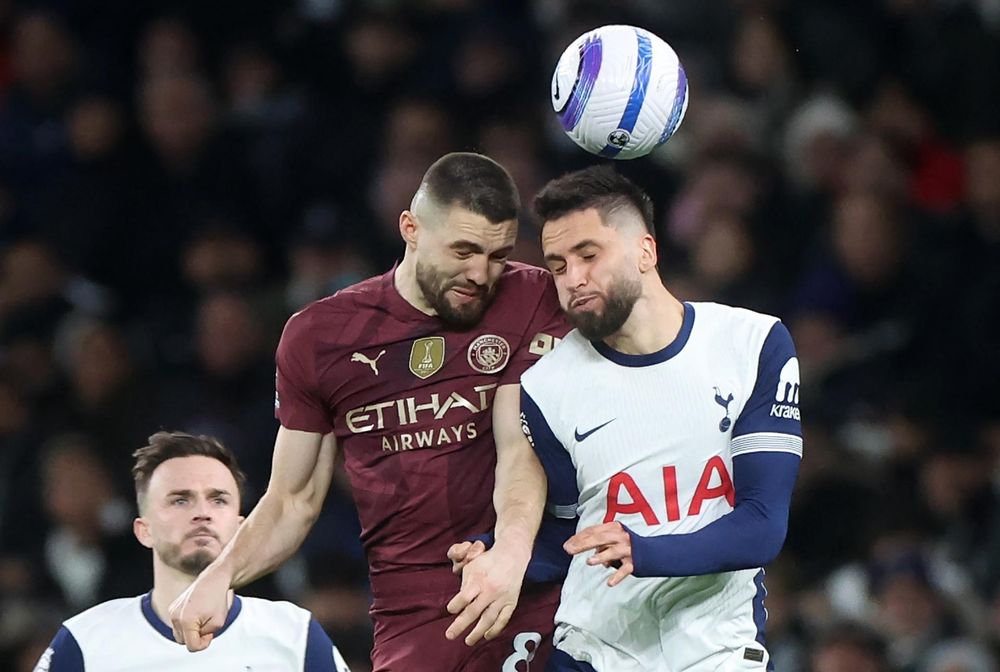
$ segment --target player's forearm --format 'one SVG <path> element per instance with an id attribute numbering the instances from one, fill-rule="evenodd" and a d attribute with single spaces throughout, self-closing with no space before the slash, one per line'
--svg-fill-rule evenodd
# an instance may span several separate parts
<path id="1" fill-rule="evenodd" d="M 641 537 L 630 530 L 634 575 L 642 577 L 666 577 L 702 575 L 764 566 L 777 557 L 786 536 L 790 501 L 798 470 L 799 458 L 794 454 L 773 452 L 737 456 L 733 462 L 736 503 L 733 511 L 693 533 Z"/>
<path id="2" fill-rule="evenodd" d="M 307 502 L 269 492 L 264 495 L 223 552 L 213 564 L 215 568 L 231 577 L 231 587 L 239 588 L 274 570 L 295 553 L 301 545 L 318 516 L 319 510 Z"/>
<path id="3" fill-rule="evenodd" d="M 704 575 L 764 566 L 775 558 L 782 545 L 787 527 L 786 522 L 762 518 L 742 506 L 702 529 L 690 534 L 641 537 L 630 530 L 634 575 L 641 577 L 672 577 Z"/>
<path id="4" fill-rule="evenodd" d="M 495 531 L 496 545 L 505 549 L 505 553 L 515 554 L 527 564 L 544 509 L 546 490 L 545 473 L 532 447 L 522 430 L 520 415 L 520 386 L 511 384 L 498 387 L 494 400 L 493 430 L 497 453 L 497 462 L 493 500 L 497 516 Z"/>
<path id="5" fill-rule="evenodd" d="M 498 460 L 494 498 L 497 520 L 495 531 L 496 544 L 513 552 L 523 553 L 525 562 L 530 555 L 533 543 L 538 530 L 544 508 L 546 487 L 544 471 L 525 440 L 525 446 L 516 449 L 516 454 Z"/>
<path id="6" fill-rule="evenodd" d="M 266 492 L 212 567 L 213 571 L 223 572 L 229 579 L 231 587 L 237 588 L 273 570 L 297 550 L 321 511 L 332 477 L 337 448 L 335 436 L 286 429 L 281 427 L 275 443 L 271 478 Z"/>

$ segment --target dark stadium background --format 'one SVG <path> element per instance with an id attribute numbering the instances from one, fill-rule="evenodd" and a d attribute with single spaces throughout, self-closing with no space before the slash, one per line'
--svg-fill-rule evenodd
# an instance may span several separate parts
<path id="1" fill-rule="evenodd" d="M 248 510 L 266 484 L 273 435 L 273 350 L 285 318 L 305 303 L 390 266 L 400 252 L 395 223 L 425 168 L 444 151 L 485 151 L 512 171 L 526 201 L 547 179 L 594 160 L 563 137 L 549 108 L 548 77 L 559 53 L 581 31 L 605 23 L 637 23 L 661 35 L 678 50 L 690 78 L 691 104 L 678 135 L 652 157 L 619 165 L 655 197 L 664 278 L 682 299 L 731 302 L 782 316 L 796 339 L 802 369 L 805 454 L 785 550 L 768 572 L 769 643 L 780 672 L 987 672 L 997 670 L 1000 609 L 1000 0 L 643 0 L 579 3 L 557 0 L 270 1 L 0 0 L 0 670 L 29 671 L 62 619 L 104 599 L 144 592 L 150 585 L 148 553 L 131 538 L 130 454 L 158 427 L 216 434 L 238 452 L 251 476 Z M 299 557 L 250 592 L 292 599 L 314 611 L 358 671 L 367 669 L 366 574 L 347 488 L 340 482 Z M 518 258 L 537 262 L 536 235 L 525 218 Z"/>

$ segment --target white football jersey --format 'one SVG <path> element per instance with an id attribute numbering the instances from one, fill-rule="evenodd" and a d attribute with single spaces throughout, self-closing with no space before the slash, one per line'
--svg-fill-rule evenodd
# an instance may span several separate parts
<path id="1" fill-rule="evenodd" d="M 174 640 L 170 629 L 151 608 L 150 594 L 142 596 L 110 600 L 67 620 L 36 666 L 35 672 L 121 672 L 130 671 L 157 672 L 214 672 L 221 670 L 240 672 L 284 672 L 295 671 L 350 672 L 339 652 L 308 611 L 287 602 L 279 602 L 236 596 L 224 627 L 218 631 L 206 650 L 194 654 Z"/>
<path id="2" fill-rule="evenodd" d="M 547 444 L 571 458 L 576 483 L 550 483 L 550 492 L 575 487 L 576 505 L 564 505 L 557 515 L 579 518 L 576 531 L 616 519 L 640 536 L 691 534 L 733 511 L 732 457 L 742 453 L 771 450 L 802 455 L 798 405 L 798 364 L 786 329 L 774 317 L 711 303 L 687 303 L 680 335 L 667 348 L 649 355 L 624 355 L 600 343 L 591 343 L 575 330 L 522 377 L 522 388 L 540 413 L 533 422 L 525 415 L 526 431 L 539 452 Z M 615 570 L 586 565 L 587 551 L 572 558 L 557 616 L 556 645 L 575 659 L 591 663 L 597 671 L 763 670 L 768 662 L 763 642 L 763 569 L 757 568 L 691 577 L 645 578 L 630 576 L 613 588 L 605 584 Z"/>

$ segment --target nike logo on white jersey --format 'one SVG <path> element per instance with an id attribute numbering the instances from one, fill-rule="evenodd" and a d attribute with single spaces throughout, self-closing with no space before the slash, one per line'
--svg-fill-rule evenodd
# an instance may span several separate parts
<path id="1" fill-rule="evenodd" d="M 609 424 L 615 420 L 614 418 L 588 431 L 581 433 L 577 427 L 574 433 L 574 437 L 577 442 L 581 442 L 597 431 Z"/>

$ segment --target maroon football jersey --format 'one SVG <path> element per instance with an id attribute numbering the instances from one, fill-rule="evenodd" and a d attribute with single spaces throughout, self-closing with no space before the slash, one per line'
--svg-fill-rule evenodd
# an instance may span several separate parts
<path id="1" fill-rule="evenodd" d="M 335 433 L 353 489 L 376 596 L 395 593 L 404 572 L 441 568 L 451 572 L 446 553 L 451 544 L 492 529 L 495 519 L 492 498 L 496 457 L 492 433 L 492 400 L 498 385 L 519 383 L 520 375 L 568 331 L 551 278 L 544 269 L 509 262 L 481 323 L 467 331 L 455 331 L 410 305 L 395 289 L 393 271 L 374 277 L 312 304 L 289 319 L 277 351 L 276 416 L 285 428 L 320 433 Z M 432 582 L 437 571 L 422 574 Z"/>

